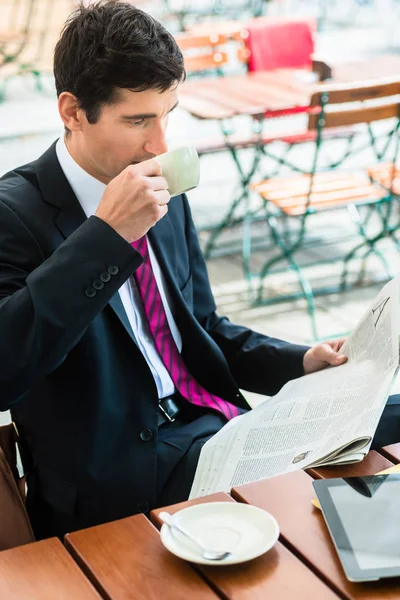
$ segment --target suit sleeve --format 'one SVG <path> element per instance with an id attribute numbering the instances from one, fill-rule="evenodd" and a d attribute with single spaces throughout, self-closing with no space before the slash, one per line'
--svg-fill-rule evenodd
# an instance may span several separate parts
<path id="1" fill-rule="evenodd" d="M 238 387 L 246 390 L 269 395 L 275 394 L 288 381 L 303 375 L 303 357 L 308 347 L 294 344 L 260 334 L 248 328 L 231 323 L 228 318 L 219 316 L 216 312 L 216 306 L 209 282 L 207 270 L 204 258 L 200 248 L 198 239 L 186 197 L 184 203 L 187 221 L 187 237 L 193 282 L 194 296 L 194 309 L 195 317 L 218 345 L 223 353 Z"/>
<path id="2" fill-rule="evenodd" d="M 96 217 L 89 217 L 46 261 L 39 244 L 27 226 L 8 205 L 0 199 L 0 410 L 6 410 L 37 382 L 56 368 L 80 339 L 88 325 L 103 308 L 124 282 L 142 262 L 140 255 L 106 223 Z M 95 280 L 99 281 L 102 273 L 104 279 L 109 279 L 99 291 L 92 286 Z"/>

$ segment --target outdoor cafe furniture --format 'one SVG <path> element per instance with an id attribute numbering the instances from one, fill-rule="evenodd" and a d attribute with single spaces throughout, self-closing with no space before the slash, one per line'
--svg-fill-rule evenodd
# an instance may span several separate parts
<path id="1" fill-rule="evenodd" d="M 211 19 L 229 18 L 234 19 L 243 18 L 244 15 L 257 17 L 263 14 L 264 8 L 270 0 L 203 0 L 201 3 L 196 0 L 163 0 L 166 11 L 166 17 L 174 17 L 178 22 L 179 31 L 186 31 L 192 22 L 197 24 L 204 20 L 208 22 Z"/>
<path id="2" fill-rule="evenodd" d="M 65 535 L 65 548 L 54 538 L 0 552 L 0 598 L 7 600 L 84 600 L 98 597 L 107 600 L 180 600 L 193 599 L 255 600 L 269 598 L 276 600 L 339 600 L 400 600 L 400 587 L 397 579 L 358 584 L 350 583 L 345 577 L 320 511 L 312 505 L 314 494 L 312 483 L 314 478 L 359 476 L 374 474 L 400 461 L 400 443 L 369 453 L 363 461 L 354 465 L 329 467 L 300 471 L 233 488 L 231 496 L 219 493 L 152 511 L 149 517 L 141 514 Z M 158 515 L 162 509 L 172 514 L 185 507 L 201 503 L 237 501 L 267 509 L 278 521 L 281 532 L 280 539 L 270 551 L 252 561 L 230 566 L 208 566 L 189 563 L 171 554 L 162 544 L 157 530 L 162 525 Z"/>
<path id="3" fill-rule="evenodd" d="M 51 538 L 38 542 L 32 543 L 0 552 L 0 599 L 5 600 L 95 600 L 101 598 L 94 588 L 62 544 L 58 538 Z"/>
<path id="4" fill-rule="evenodd" d="M 257 72 L 188 80 L 183 84 L 180 94 L 180 106 L 198 120 L 214 120 L 218 122 L 224 122 L 239 116 L 247 116 L 252 118 L 265 120 L 285 114 L 294 110 L 307 112 L 315 84 L 303 78 L 299 70 L 281 69 L 265 72 L 261 71 Z M 359 81 L 394 76 L 400 71 L 400 56 L 385 56 L 372 59 L 367 62 L 356 62 L 338 65 L 333 69 L 333 82 Z M 277 137 L 269 134 L 260 128 L 257 134 L 252 130 L 246 135 L 227 135 L 215 149 L 236 149 L 254 147 L 256 158 L 262 146 Z M 199 140 L 199 148 L 202 149 L 202 142 Z"/>
<path id="5" fill-rule="evenodd" d="M 16 76 L 25 75 L 33 75 L 35 86 L 40 91 L 44 91 L 43 75 L 53 75 L 53 56 L 55 44 L 58 40 L 61 30 L 69 15 L 77 6 L 76 0 L 0 0 L 0 102 L 4 101 L 7 83 Z M 2 27 L 8 27 L 5 32 Z"/>
<path id="6" fill-rule="evenodd" d="M 31 22 L 31 18 L 35 0 L 26 0 L 22 3 L 18 0 L 2 0 L 0 3 L 0 67 L 5 64 L 15 61 L 23 49 L 27 41 Z"/>
<path id="7" fill-rule="evenodd" d="M 397 240 L 393 235 L 398 227 L 398 215 L 394 208 L 394 198 L 392 190 L 395 170 L 391 171 L 393 179 L 384 187 L 370 180 L 366 171 L 362 169 L 320 169 L 320 154 L 323 143 L 322 133 L 325 129 L 364 124 L 367 141 L 363 138 L 359 145 L 351 150 L 352 155 L 370 147 L 369 162 L 396 164 L 399 151 L 400 105 L 400 79 L 387 82 L 381 81 L 359 84 L 328 84 L 319 88 L 311 97 L 308 129 L 316 131 L 312 164 L 309 173 L 268 178 L 252 185 L 265 202 L 264 215 L 277 250 L 264 263 L 258 273 L 257 305 L 263 303 L 263 281 L 277 265 L 286 265 L 295 273 L 301 290 L 300 295 L 306 300 L 315 339 L 317 336 L 314 295 L 332 292 L 333 288 L 313 290 L 304 270 L 299 263 L 298 254 L 307 246 L 307 236 L 312 226 L 312 216 L 327 211 L 347 209 L 359 238 L 356 244 L 344 255 L 340 284 L 334 289 L 345 290 L 348 285 L 348 271 L 352 259 L 361 258 L 362 262 L 358 280 L 363 279 L 367 258 L 373 255 L 379 259 L 388 279 L 394 275 L 379 248 L 379 241 L 391 237 L 400 250 Z M 380 225 L 377 232 L 375 221 L 370 227 L 372 214 L 379 216 Z M 382 122 L 388 122 L 386 136 L 381 133 Z"/>
<path id="8" fill-rule="evenodd" d="M 158 529 L 162 526 L 158 514 L 164 509 L 172 514 L 185 507 L 200 503 L 237 501 L 249 503 L 264 508 L 276 517 L 281 528 L 281 537 L 273 549 L 258 558 L 238 565 L 222 566 L 192 565 L 172 555 L 162 546 L 156 530 L 143 514 L 67 535 L 65 545 L 103 597 L 111 600 L 150 599 L 222 598 L 226 600 L 263 600 L 268 597 L 277 600 L 308 600 L 316 598 L 326 600 L 337 598 L 348 600 L 400 600 L 400 587 L 397 580 L 375 583 L 352 584 L 345 579 L 320 511 L 311 504 L 314 494 L 311 483 L 313 478 L 372 474 L 389 467 L 400 458 L 399 444 L 377 452 L 371 451 L 360 464 L 309 470 L 310 475 L 301 471 L 238 487 L 232 491 L 232 497 L 219 493 L 152 511 L 149 518 Z"/>
<path id="9" fill-rule="evenodd" d="M 286 114 L 294 109 L 305 114 L 310 111 L 310 103 L 313 93 L 317 91 L 319 85 L 303 79 L 299 70 L 281 69 L 282 70 L 262 71 L 187 81 L 182 85 L 180 106 L 198 119 L 214 120 L 221 123 L 238 116 L 248 116 L 254 122 L 260 123 L 258 132 L 251 128 L 249 134 L 241 136 L 227 134 L 219 145 L 219 149 L 228 149 L 232 156 L 239 175 L 238 193 L 229 207 L 226 213 L 211 233 L 205 249 L 206 256 L 210 256 L 220 233 L 238 221 L 243 223 L 242 252 L 244 272 L 249 282 L 253 279 L 250 267 L 251 245 L 251 226 L 253 217 L 249 209 L 249 184 L 254 182 L 254 177 L 266 148 L 277 140 L 290 143 L 296 138 L 297 131 L 274 134 L 268 134 L 268 120 Z M 355 84 L 362 87 L 363 82 L 375 81 L 378 86 L 385 81 L 395 81 L 400 71 L 400 57 L 390 55 L 378 57 L 367 62 L 352 62 L 334 67 L 332 83 L 346 83 L 356 78 Z M 250 167 L 246 170 L 241 159 L 240 150 L 248 148 L 251 153 Z M 315 140 L 316 124 L 306 129 L 311 141 Z M 304 142 L 304 128 L 299 133 L 300 139 Z M 239 215 L 239 207 L 245 215 L 244 221 Z M 378 161 L 371 157 L 371 168 Z M 383 215 L 383 223 L 388 222 L 388 216 Z M 384 235 L 391 232 L 389 224 Z M 346 127 L 352 124 L 349 120 Z M 286 166 L 289 161 L 285 158 Z M 209 140 L 205 140 L 206 147 Z M 310 314 L 312 309 L 309 303 Z M 343 158 L 347 156 L 345 151 Z M 386 160 L 382 157 L 378 160 Z"/>
<path id="10" fill-rule="evenodd" d="M 309 569 L 279 542 L 269 552 L 249 562 L 230 566 L 216 566 L 192 565 L 172 555 L 161 544 L 157 530 L 161 525 L 158 509 L 150 515 L 155 527 L 142 515 L 66 535 L 66 545 L 103 597 L 115 600 L 160 600 L 214 599 L 221 598 L 232 600 L 255 600 L 269 598 L 276 600 L 308 600 L 312 598 L 337 599 L 337 595 L 332 591 Z M 234 502 L 227 494 L 215 494 L 198 500 L 167 507 L 168 512 L 174 513 L 180 508 L 200 502 Z"/>
<path id="11" fill-rule="evenodd" d="M 383 449 L 378 452 L 371 451 L 363 461 L 354 465 L 328 467 L 297 472 L 238 487 L 232 490 L 232 496 L 221 493 L 154 510 L 150 514 L 151 521 L 159 530 L 161 526 L 160 513 L 164 509 L 172 514 L 188 506 L 199 503 L 240 501 L 258 506 L 272 513 L 277 519 L 281 529 L 280 541 L 270 551 L 256 559 L 233 566 L 211 566 L 190 564 L 172 555 L 162 546 L 156 530 L 142 514 L 115 522 L 66 535 L 66 546 L 103 598 L 114 600 L 145 600 L 200 598 L 222 598 L 226 600 L 263 600 L 268 597 L 277 600 L 331 600 L 338 598 L 345 600 L 400 600 L 400 587 L 397 580 L 358 584 L 352 584 L 346 580 L 321 514 L 310 502 L 315 496 L 311 483 L 314 478 L 359 476 L 376 473 L 391 466 L 400 460 L 400 443 Z"/>
<path id="12" fill-rule="evenodd" d="M 213 229 L 205 248 L 205 258 L 211 256 L 221 231 L 235 222 L 236 209 L 248 203 L 249 186 L 263 156 L 273 159 L 276 167 L 274 174 L 278 172 L 282 165 L 290 165 L 286 158 L 293 147 L 312 140 L 313 131 L 303 129 L 270 135 L 264 131 L 264 120 L 305 112 L 309 98 L 301 87 L 301 80 L 306 84 L 313 80 L 307 74 L 313 72 L 317 79 L 324 79 L 332 74 L 329 68 L 322 60 L 315 60 L 314 50 L 316 24 L 315 19 L 297 17 L 281 19 L 263 17 L 244 22 L 221 22 L 215 26 L 201 27 L 186 33 L 177 35 L 176 39 L 184 54 L 185 66 L 190 78 L 193 73 L 207 75 L 206 79 L 193 83 L 189 80 L 184 87 L 181 105 L 195 117 L 215 120 L 220 126 L 222 136 L 197 142 L 196 146 L 200 156 L 226 150 L 230 153 L 239 177 L 239 191 L 233 198 L 225 218 Z M 260 106 L 266 91 L 260 87 L 272 86 L 268 99 L 273 101 L 277 99 L 274 88 L 278 87 L 278 99 L 281 107 L 277 110 L 266 102 L 266 113 L 262 113 Z M 350 144 L 355 133 L 347 127 L 335 131 L 329 128 L 323 136 L 342 138 Z M 249 131 L 243 135 L 235 135 L 235 116 L 250 116 Z M 247 148 L 254 148 L 253 159 L 248 169 L 243 166 L 240 151 Z M 273 73 L 275 77 L 258 80 L 258 86 L 253 85 L 257 81 L 246 76 L 258 72 Z M 284 155 L 277 155 L 269 150 L 277 140 L 285 145 Z M 230 79 L 236 59 L 236 72 L 241 72 L 244 79 Z M 284 75 L 290 66 L 291 81 L 274 81 Z M 226 77 L 221 85 L 212 81 L 216 75 Z M 304 98 L 299 105 L 296 95 L 297 90 Z M 247 103 L 238 101 L 242 95 L 246 95 Z M 249 99 L 253 105 L 247 110 Z M 204 111 L 199 111 L 203 103 Z M 226 110 L 233 106 L 233 111 Z"/>

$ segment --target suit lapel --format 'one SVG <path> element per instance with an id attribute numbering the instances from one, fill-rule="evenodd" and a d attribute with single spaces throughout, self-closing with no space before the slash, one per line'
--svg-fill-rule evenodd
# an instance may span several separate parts
<path id="1" fill-rule="evenodd" d="M 55 225 L 66 240 L 87 218 L 69 183 L 61 167 L 57 157 L 54 143 L 38 160 L 36 164 L 36 170 L 39 186 L 45 202 L 58 208 L 59 211 L 55 219 Z M 119 294 L 117 292 L 108 303 L 118 318 L 133 341 L 137 344 L 137 342 Z"/>
<path id="2" fill-rule="evenodd" d="M 127 332 L 135 343 L 137 344 L 137 341 L 125 310 L 119 293 L 118 292 L 110 299 L 109 304 L 125 328 Z"/>
<path id="3" fill-rule="evenodd" d="M 163 275 L 166 275 L 167 279 L 173 279 L 172 275 L 176 273 L 176 266 L 173 262 L 173 257 L 176 256 L 175 247 L 175 240 L 174 233 L 169 214 L 167 213 L 156 225 L 149 230 L 148 235 L 153 249 L 159 263 L 162 268 Z"/>

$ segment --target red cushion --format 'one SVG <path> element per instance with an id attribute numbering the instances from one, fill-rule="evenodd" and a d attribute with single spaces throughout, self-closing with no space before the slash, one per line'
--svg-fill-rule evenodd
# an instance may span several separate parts
<path id="1" fill-rule="evenodd" d="M 261 17 L 251 21 L 246 25 L 249 35 L 246 42 L 250 51 L 249 71 L 271 70 L 278 68 L 287 68 L 312 69 L 312 55 L 314 51 L 316 26 L 316 19 L 289 18 L 273 19 L 269 17 Z"/>

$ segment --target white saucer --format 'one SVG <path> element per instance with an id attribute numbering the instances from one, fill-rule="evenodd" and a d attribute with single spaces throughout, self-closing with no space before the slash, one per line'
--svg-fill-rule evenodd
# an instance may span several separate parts
<path id="1" fill-rule="evenodd" d="M 174 513 L 173 517 L 177 524 L 182 525 L 189 533 L 194 535 L 205 545 L 211 549 L 232 552 L 231 556 L 219 561 L 214 561 L 203 558 L 200 549 L 186 537 L 176 530 L 172 530 L 164 523 L 161 529 L 161 540 L 164 546 L 176 556 L 194 563 L 215 565 L 224 565 L 241 563 L 258 557 L 273 547 L 279 536 L 279 526 L 274 517 L 260 508 L 245 504 L 226 502 L 211 502 L 191 506 Z"/>

